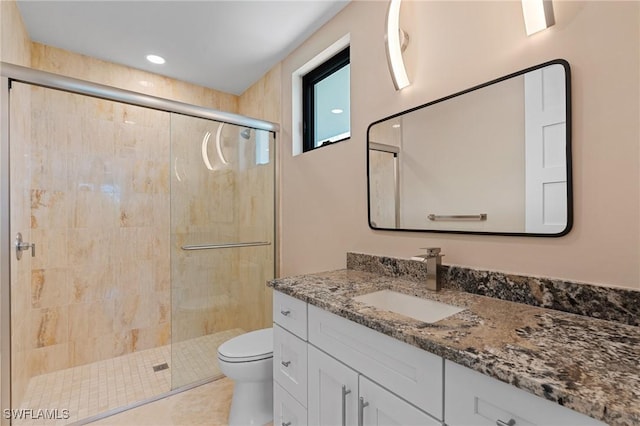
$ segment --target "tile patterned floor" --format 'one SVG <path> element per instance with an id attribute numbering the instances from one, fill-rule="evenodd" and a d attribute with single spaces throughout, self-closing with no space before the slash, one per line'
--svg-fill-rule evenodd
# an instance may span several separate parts
<path id="1" fill-rule="evenodd" d="M 162 394 L 170 391 L 173 383 L 174 388 L 219 374 L 216 358 L 217 347 L 225 341 L 244 332 L 240 329 L 234 329 L 189 340 L 157 348 L 151 349 L 35 377 L 31 379 L 20 408 L 24 410 L 58 410 L 58 419 L 30 419 L 14 420 L 14 424 L 20 426 L 53 426 L 64 425 Z M 153 366 L 167 362 L 171 368 L 155 372 Z M 68 410 L 68 418 L 63 414 L 64 409 Z"/>

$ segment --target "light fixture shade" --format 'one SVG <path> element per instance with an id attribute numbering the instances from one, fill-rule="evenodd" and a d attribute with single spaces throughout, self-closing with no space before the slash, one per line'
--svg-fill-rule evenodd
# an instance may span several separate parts
<path id="1" fill-rule="evenodd" d="M 402 53 L 403 33 L 399 25 L 401 0 L 390 0 L 389 7 L 387 12 L 386 29 L 386 47 L 387 59 L 394 86 L 396 90 L 400 90 L 410 84 L 403 60 Z"/>
<path id="2" fill-rule="evenodd" d="M 543 30 L 555 24 L 552 4 L 551 0 L 522 0 L 522 6 L 526 32 L 528 36 Z"/>

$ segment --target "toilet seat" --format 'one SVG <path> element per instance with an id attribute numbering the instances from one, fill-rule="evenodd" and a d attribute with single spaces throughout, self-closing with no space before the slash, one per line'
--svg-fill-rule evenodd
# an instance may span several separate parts
<path id="1" fill-rule="evenodd" d="M 219 360 L 232 363 L 239 363 L 257 361 L 273 357 L 273 328 L 267 328 L 260 330 L 253 331 L 235 337 L 220 345 L 218 349 L 218 356 Z"/>

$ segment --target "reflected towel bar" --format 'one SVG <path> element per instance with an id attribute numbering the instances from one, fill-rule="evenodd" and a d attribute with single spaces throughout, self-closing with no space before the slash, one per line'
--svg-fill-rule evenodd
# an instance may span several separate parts
<path id="1" fill-rule="evenodd" d="M 483 221 L 487 220 L 487 213 L 472 215 L 440 215 L 430 214 L 426 217 L 431 221 L 446 220 L 474 220 Z"/>
<path id="2" fill-rule="evenodd" d="M 270 245 L 271 243 L 267 241 L 257 242 L 236 243 L 216 244 L 191 245 L 181 246 L 181 250 L 203 250 L 212 249 L 231 248 L 244 247 L 259 246 Z"/>

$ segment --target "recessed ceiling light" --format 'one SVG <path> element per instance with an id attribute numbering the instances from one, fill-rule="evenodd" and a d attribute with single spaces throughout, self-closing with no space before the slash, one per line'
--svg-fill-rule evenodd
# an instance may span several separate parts
<path id="1" fill-rule="evenodd" d="M 394 124 L 393 123 L 392 128 L 399 128 L 401 127 L 400 124 Z"/>
<path id="2" fill-rule="evenodd" d="M 150 81 L 146 80 L 140 80 L 139 83 L 141 86 L 146 87 L 153 87 L 154 85 L 154 83 Z"/>
<path id="3" fill-rule="evenodd" d="M 152 54 L 150 54 L 146 56 L 146 59 L 150 62 L 156 64 L 163 64 L 166 62 L 164 58 L 160 56 Z"/>
<path id="4" fill-rule="evenodd" d="M 335 108 L 331 110 L 331 113 L 335 114 L 339 114 L 343 113 L 343 110 L 338 108 Z"/>

